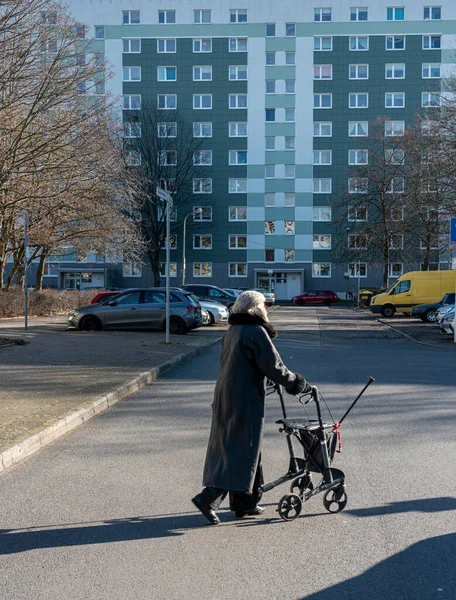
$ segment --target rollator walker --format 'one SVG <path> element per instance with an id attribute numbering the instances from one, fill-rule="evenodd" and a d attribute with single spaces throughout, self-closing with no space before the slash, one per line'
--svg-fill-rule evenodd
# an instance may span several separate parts
<path id="1" fill-rule="evenodd" d="M 331 466 L 335 453 L 341 451 L 341 441 L 340 426 L 366 390 L 375 380 L 371 376 L 367 383 L 339 421 L 335 422 L 328 407 L 328 411 L 333 422 L 329 424 L 323 422 L 321 406 L 322 397 L 317 387 L 312 386 L 310 393 L 299 395 L 299 402 L 305 407 L 307 418 L 298 421 L 287 418 L 282 386 L 275 384 L 267 387 L 267 395 L 277 392 L 279 396 L 282 410 L 283 418 L 275 422 L 280 425 L 279 431 L 285 433 L 290 457 L 289 469 L 287 473 L 275 480 L 262 486 L 259 490 L 266 492 L 291 480 L 290 493 L 283 496 L 279 501 L 277 510 L 281 518 L 286 521 L 292 521 L 301 514 L 303 503 L 318 494 L 324 492 L 323 503 L 325 509 L 332 513 L 336 513 L 344 509 L 347 503 L 347 497 L 345 479 L 345 474 L 340 470 Z M 315 403 L 317 414 L 317 421 L 309 418 L 306 406 L 311 402 Z M 293 441 L 294 437 L 304 449 L 304 458 L 296 457 Z M 322 478 L 315 487 L 312 478 L 312 473 L 318 473 Z"/>

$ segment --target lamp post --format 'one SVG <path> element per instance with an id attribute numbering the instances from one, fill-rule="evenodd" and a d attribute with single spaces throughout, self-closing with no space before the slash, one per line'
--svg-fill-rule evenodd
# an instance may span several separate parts
<path id="1" fill-rule="evenodd" d="M 166 292 L 165 315 L 165 343 L 170 344 L 170 281 L 169 277 L 170 263 L 170 207 L 173 203 L 171 194 L 158 186 L 156 189 L 156 195 L 166 203 L 166 263 L 165 267 L 166 271 Z"/>
<path id="2" fill-rule="evenodd" d="M 201 215 L 203 211 L 201 208 L 196 208 L 195 210 L 185 216 L 183 224 L 183 246 L 182 269 L 182 287 L 186 282 L 186 229 L 187 219 L 192 216 L 194 220 L 195 215 Z"/>

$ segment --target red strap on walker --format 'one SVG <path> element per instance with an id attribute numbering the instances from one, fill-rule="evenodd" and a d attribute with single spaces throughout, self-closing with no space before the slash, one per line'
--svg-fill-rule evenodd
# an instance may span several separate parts
<path id="1" fill-rule="evenodd" d="M 342 449 L 342 439 L 339 422 L 336 422 L 332 430 L 332 432 L 336 432 L 337 434 L 338 446 L 336 450 L 336 452 L 340 453 Z"/>

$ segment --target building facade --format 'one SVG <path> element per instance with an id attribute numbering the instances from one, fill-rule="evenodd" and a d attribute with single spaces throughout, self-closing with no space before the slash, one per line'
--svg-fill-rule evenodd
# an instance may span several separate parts
<path id="1" fill-rule="evenodd" d="M 141 107 L 148 103 L 163 111 L 163 123 L 173 123 L 173 110 L 193 124 L 194 135 L 201 138 L 201 177 L 193 182 L 194 208 L 203 208 L 187 226 L 187 282 L 202 281 L 223 287 L 248 286 L 274 288 L 277 298 L 286 299 L 305 290 L 330 288 L 342 294 L 358 285 L 380 285 L 380 270 L 360 260 L 357 264 L 337 264 L 332 248 L 334 203 L 347 181 L 350 166 L 357 163 L 369 125 L 380 115 L 388 118 L 399 135 L 420 108 L 432 107 L 443 76 L 451 71 L 456 37 L 456 5 L 448 0 L 436 5 L 407 0 L 395 4 L 388 1 L 320 0 L 283 0 L 279 3 L 262 0 L 71 0 L 73 16 L 89 26 L 88 35 L 93 38 L 93 51 L 103 54 L 113 66 L 114 76 L 109 83 L 110 91 L 122 98 L 122 109 L 127 135 L 138 135 L 132 122 L 141 122 Z M 88 261 L 85 266 L 60 262 L 44 282 L 46 286 L 58 281 L 59 288 L 84 272 L 103 273 L 105 285 L 151 285 L 152 277 L 149 265 L 96 264 Z M 180 284 L 184 251 L 180 233 L 171 252 L 172 285 Z M 391 279 L 419 265 L 399 264 L 391 265 Z"/>

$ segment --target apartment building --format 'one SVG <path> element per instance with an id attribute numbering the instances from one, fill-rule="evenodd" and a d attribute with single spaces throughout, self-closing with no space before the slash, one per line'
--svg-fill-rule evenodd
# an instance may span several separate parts
<path id="1" fill-rule="evenodd" d="M 339 265 L 333 254 L 332 243 L 335 200 L 349 177 L 349 168 L 362 158 L 363 138 L 378 115 L 386 116 L 399 136 L 421 107 L 433 106 L 443 76 L 451 71 L 456 38 L 456 5 L 448 0 L 436 5 L 407 0 L 395 4 L 387 1 L 321 0 L 283 0 L 279 3 L 259 0 L 71 0 L 74 17 L 88 25 L 94 52 L 102 53 L 114 67 L 114 77 L 108 84 L 112 92 L 122 97 L 122 115 L 130 134 L 141 121 L 141 107 L 148 103 L 163 111 L 163 123 L 172 123 L 173 110 L 192 124 L 195 136 L 202 137 L 202 176 L 193 182 L 194 208 L 203 207 L 187 230 L 187 280 L 228 287 L 247 286 L 274 288 L 277 298 L 287 299 L 305 290 L 327 288 L 343 293 L 348 288 L 347 277 L 364 285 L 381 284 L 380 270 L 365 262 Z M 111 274 L 109 284 L 123 286 L 153 283 L 149 266 L 98 264 L 98 273 Z M 171 282 L 176 285 L 181 281 L 183 247 L 180 233 L 171 251 Z M 59 286 L 65 285 L 65 270 L 60 263 L 45 281 L 48 286 L 60 276 Z M 391 279 L 418 265 L 397 263 L 391 266 Z M 80 274 L 81 268 L 73 262 L 67 273 Z M 90 276 L 91 262 L 84 268 Z"/>

